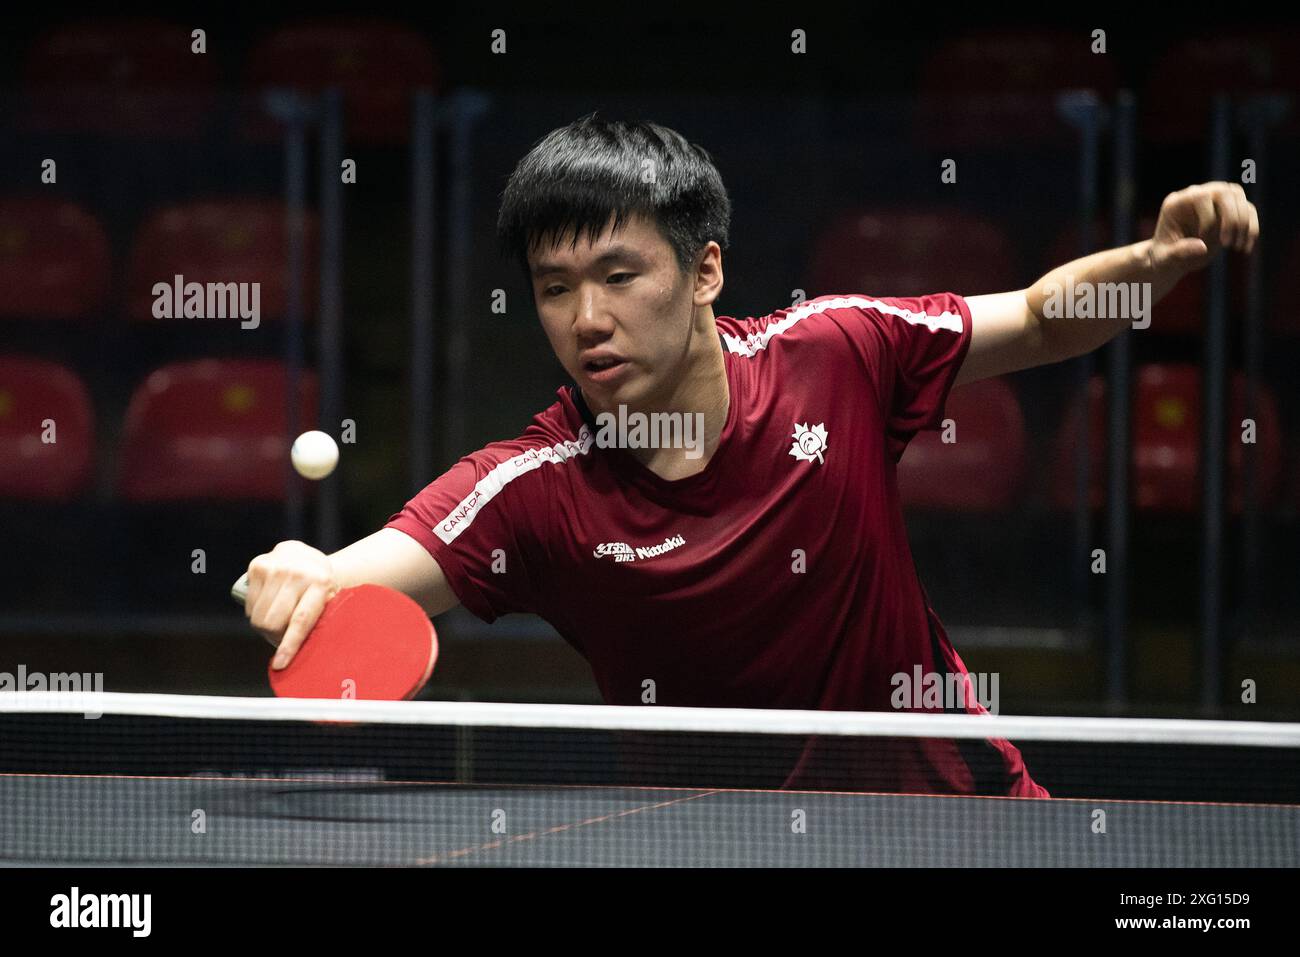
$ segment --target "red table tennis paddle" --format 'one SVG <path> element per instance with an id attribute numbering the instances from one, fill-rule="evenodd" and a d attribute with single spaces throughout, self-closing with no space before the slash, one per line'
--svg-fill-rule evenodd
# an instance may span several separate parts
<path id="1" fill-rule="evenodd" d="M 291 663 L 282 670 L 267 669 L 273 693 L 282 697 L 388 700 L 411 699 L 431 677 L 439 647 L 431 619 L 415 601 L 401 592 L 379 585 L 367 584 L 342 589 L 330 600 Z M 242 604 L 247 593 L 248 583 L 246 574 L 232 588 L 231 595 Z"/>

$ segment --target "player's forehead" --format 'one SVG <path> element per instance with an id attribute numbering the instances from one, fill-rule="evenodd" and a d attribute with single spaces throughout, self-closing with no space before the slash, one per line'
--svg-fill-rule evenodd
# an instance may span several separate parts
<path id="1" fill-rule="evenodd" d="M 623 262 L 650 269 L 670 249 L 651 219 L 643 215 L 633 215 L 615 227 L 613 216 L 594 239 L 585 229 L 575 236 L 575 229 L 534 239 L 529 249 L 528 258 L 531 273 L 535 279 L 558 272 L 580 272 L 593 267 Z"/>

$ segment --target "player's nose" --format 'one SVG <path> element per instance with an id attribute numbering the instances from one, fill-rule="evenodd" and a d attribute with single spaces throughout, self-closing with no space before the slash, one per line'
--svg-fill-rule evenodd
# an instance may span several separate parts
<path id="1" fill-rule="evenodd" d="M 577 304 L 572 322 L 573 330 L 580 340 L 590 338 L 598 342 L 612 333 L 614 324 L 613 317 L 604 306 L 602 298 L 597 290 L 585 286 L 576 298 Z"/>

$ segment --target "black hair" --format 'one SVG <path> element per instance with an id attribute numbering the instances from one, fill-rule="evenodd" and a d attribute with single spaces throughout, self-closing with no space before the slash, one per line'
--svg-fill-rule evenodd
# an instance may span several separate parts
<path id="1" fill-rule="evenodd" d="M 680 271 L 687 272 L 700 250 L 711 240 L 727 249 L 731 208 L 726 189 L 709 153 L 675 131 L 653 123 L 603 120 L 594 112 L 542 137 L 518 164 L 503 191 L 497 229 L 501 255 L 516 258 L 531 289 L 527 255 L 530 248 L 548 241 L 553 245 L 572 232 L 574 249 L 583 232 L 594 242 L 613 218 L 615 230 L 636 214 L 649 216 L 675 252 Z"/>

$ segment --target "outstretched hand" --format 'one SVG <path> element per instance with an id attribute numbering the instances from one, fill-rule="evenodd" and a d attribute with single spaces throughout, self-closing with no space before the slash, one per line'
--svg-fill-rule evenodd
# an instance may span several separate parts
<path id="1" fill-rule="evenodd" d="M 1210 182 L 1191 186 L 1168 195 L 1163 201 L 1149 250 L 1150 264 L 1157 271 L 1181 276 L 1204 267 L 1220 249 L 1226 248 L 1248 253 L 1252 252 L 1259 234 L 1258 212 L 1238 183 Z"/>

